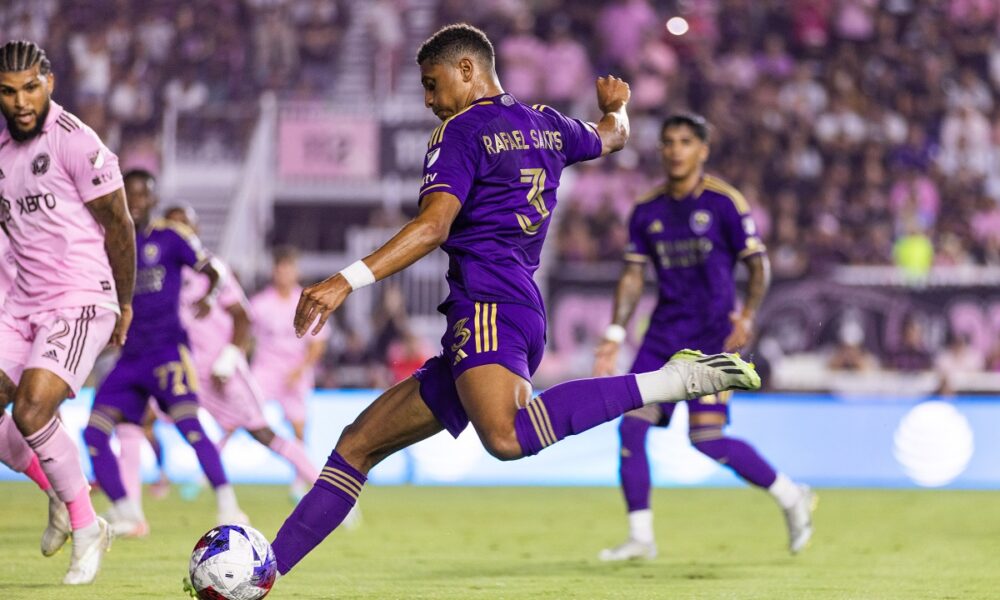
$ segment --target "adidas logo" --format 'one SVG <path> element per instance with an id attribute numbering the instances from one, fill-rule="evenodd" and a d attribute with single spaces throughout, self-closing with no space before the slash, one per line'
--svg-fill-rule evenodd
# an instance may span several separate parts
<path id="1" fill-rule="evenodd" d="M 58 357 L 55 350 L 51 349 L 47 351 L 41 355 L 45 358 L 47 358 L 51 359 L 55 361 L 58 361 Z"/>

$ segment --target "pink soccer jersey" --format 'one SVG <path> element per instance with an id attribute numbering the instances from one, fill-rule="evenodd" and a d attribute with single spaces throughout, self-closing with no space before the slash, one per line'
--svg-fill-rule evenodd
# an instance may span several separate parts
<path id="1" fill-rule="evenodd" d="M 297 337 L 293 326 L 294 316 L 302 289 L 296 287 L 289 296 L 283 298 L 273 287 L 269 286 L 251 298 L 253 329 L 256 340 L 252 369 L 269 399 L 282 400 L 282 396 L 288 394 L 304 397 L 314 385 L 314 373 L 307 371 L 293 388 L 289 388 L 284 381 L 287 375 L 301 364 L 305 358 L 309 345 L 316 339 L 324 340 L 328 339 L 328 328 L 324 328 L 318 336 L 307 335 L 302 338 Z"/>
<path id="2" fill-rule="evenodd" d="M 181 322 L 188 333 L 191 348 L 199 373 L 210 373 L 212 365 L 225 346 L 231 342 L 233 329 L 232 317 L 226 312 L 225 307 L 237 304 L 242 304 L 249 309 L 249 303 L 239 283 L 227 268 L 221 270 L 223 278 L 220 293 L 216 303 L 206 317 L 200 320 L 195 318 L 194 303 L 203 297 L 209 286 L 209 278 L 190 269 L 184 269 L 181 293 Z"/>
<path id="3" fill-rule="evenodd" d="M 13 285 L 14 278 L 16 274 L 16 269 L 13 254 L 7 236 L 0 231 L 0 305 L 1 307 L 7 294 Z"/>
<path id="4" fill-rule="evenodd" d="M 0 133 L 0 216 L 9 231 L 11 245 L 18 267 L 14 283 L 6 299 L 5 309 L 16 318 L 43 310 L 95 305 L 118 311 L 117 297 L 111 268 L 105 251 L 103 230 L 86 208 L 86 203 L 106 195 L 123 186 L 117 158 L 101 141 L 93 130 L 54 102 L 50 102 L 50 109 L 41 134 L 25 142 L 15 142 L 7 129 Z"/>

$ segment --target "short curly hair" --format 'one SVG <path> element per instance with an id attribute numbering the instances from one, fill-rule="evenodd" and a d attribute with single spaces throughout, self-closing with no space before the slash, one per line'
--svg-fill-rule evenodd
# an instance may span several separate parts
<path id="1" fill-rule="evenodd" d="M 466 23 L 447 25 L 436 32 L 422 44 L 416 56 L 417 65 L 427 62 L 434 64 L 453 63 L 460 59 L 462 55 L 473 55 L 481 60 L 484 65 L 494 68 L 495 58 L 494 47 L 485 33 L 481 30 Z"/>

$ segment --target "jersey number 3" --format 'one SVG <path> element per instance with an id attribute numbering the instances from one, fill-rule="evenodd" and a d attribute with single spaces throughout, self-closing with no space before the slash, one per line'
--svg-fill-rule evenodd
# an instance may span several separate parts
<path id="1" fill-rule="evenodd" d="M 525 233 L 529 235 L 537 234 L 545 220 L 551 215 L 546 206 L 542 194 L 545 188 L 546 180 L 546 171 L 541 168 L 520 169 L 521 176 L 519 180 L 523 183 L 530 183 L 531 187 L 528 193 L 528 202 L 539 214 L 538 220 L 533 222 L 526 216 L 515 213 L 520 226 Z"/>

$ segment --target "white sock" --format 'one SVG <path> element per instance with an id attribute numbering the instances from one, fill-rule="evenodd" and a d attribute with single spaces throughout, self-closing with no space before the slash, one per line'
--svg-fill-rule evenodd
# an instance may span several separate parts
<path id="1" fill-rule="evenodd" d="M 126 497 L 119 500 L 114 503 L 115 509 L 122 518 L 132 521 L 143 521 L 144 517 L 141 509 L 136 502 L 129 498 Z"/>
<path id="2" fill-rule="evenodd" d="M 775 481 L 768 489 L 768 491 L 780 506 L 784 509 L 790 509 L 800 498 L 802 493 L 800 487 L 782 473 L 778 473 Z"/>
<path id="3" fill-rule="evenodd" d="M 88 538 L 92 538 L 100 534 L 100 528 L 98 520 L 95 519 L 90 525 L 82 528 L 73 530 L 73 534 L 74 544 Z"/>
<path id="4" fill-rule="evenodd" d="M 629 539 L 643 543 L 649 544 L 654 542 L 653 523 L 653 512 L 649 509 L 631 511 L 628 515 L 629 523 Z"/>
<path id="5" fill-rule="evenodd" d="M 681 376 L 674 368 L 662 368 L 655 371 L 640 373 L 635 375 L 637 386 L 644 405 L 653 403 L 682 401 L 687 399 L 687 395 L 685 383 Z"/>
<path id="6" fill-rule="evenodd" d="M 231 514 L 239 511 L 239 507 L 237 501 L 234 489 L 231 485 L 227 484 L 215 488 L 218 510 L 219 514 Z"/>
<path id="7" fill-rule="evenodd" d="M 58 496 L 53 488 L 49 488 L 48 490 L 45 490 L 46 495 L 52 500 L 59 500 Z"/>

